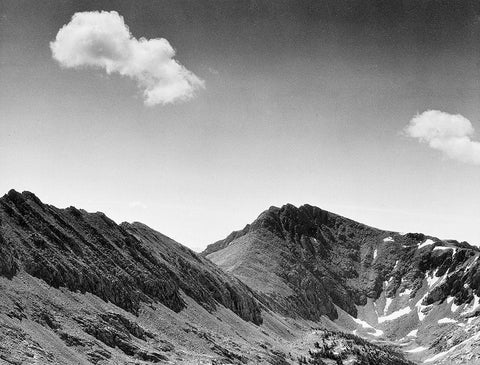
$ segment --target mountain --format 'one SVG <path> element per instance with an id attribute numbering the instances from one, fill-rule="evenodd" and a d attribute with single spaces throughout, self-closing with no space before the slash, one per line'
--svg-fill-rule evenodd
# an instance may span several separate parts
<path id="1" fill-rule="evenodd" d="M 0 273 L 10 278 L 22 270 L 56 288 L 63 286 L 73 291 L 89 292 L 133 314 L 138 314 L 141 302 L 148 303 L 159 302 L 177 313 L 186 305 L 180 294 L 181 290 L 208 309 L 214 309 L 217 302 L 232 310 L 245 320 L 258 324 L 262 321 L 259 307 L 250 296 L 247 288 L 223 274 L 220 270 L 185 247 L 139 223 L 118 225 L 101 213 L 90 214 L 72 207 L 63 210 L 43 204 L 33 194 L 11 191 L 0 200 L 2 232 L 0 239 L 1 256 Z"/>
<path id="2" fill-rule="evenodd" d="M 310 205 L 300 206 L 286 205 L 280 208 L 273 207 L 262 213 L 253 223 L 208 247 L 202 254 L 227 272 L 233 275 L 267 300 L 265 305 L 287 317 L 315 322 L 327 317 L 343 331 L 364 337 L 380 343 L 396 345 L 406 353 L 411 360 L 437 364 L 463 363 L 468 364 L 480 364 L 480 351 L 474 346 L 478 336 L 480 308 L 480 290 L 479 249 L 465 242 L 447 241 L 417 233 L 402 234 L 370 227 Z"/>
<path id="3" fill-rule="evenodd" d="M 44 203 L 32 193 L 12 191 L 0 198 L 0 364 L 274 364 L 357 364 L 408 365 L 425 360 L 437 364 L 477 362 L 477 306 L 479 302 L 477 267 L 478 249 L 465 243 L 442 241 L 429 236 L 381 231 L 311 206 L 271 208 L 250 225 L 211 246 L 201 256 L 140 222 L 117 224 L 102 213 L 91 213 L 72 207 L 61 209 Z"/>
<path id="4" fill-rule="evenodd" d="M 102 213 L 91 213 L 72 207 L 60 209 L 42 202 L 33 193 L 12 191 L 0 198 L 0 364 L 200 364 L 266 364 L 281 365 L 297 363 L 322 336 L 317 329 L 328 330 L 330 338 L 344 339 L 333 322 L 323 318 L 316 322 L 288 318 L 271 309 L 269 299 L 260 293 L 256 293 L 240 280 L 222 270 L 211 262 L 171 239 L 140 223 L 117 224 Z M 385 365 L 408 365 L 407 361 L 390 348 L 378 346 L 373 355 L 386 360 Z M 366 349 L 372 346 L 360 345 Z"/>
<path id="5" fill-rule="evenodd" d="M 243 347 L 248 348 L 255 357 L 268 358 L 272 356 L 258 346 L 259 355 L 242 337 L 264 337 L 259 326 L 263 321 L 260 304 L 247 286 L 182 245 L 140 223 L 118 225 L 101 213 L 91 213 L 71 207 L 60 209 L 42 203 L 36 196 L 29 192 L 19 193 L 12 190 L 0 199 L 0 359 L 9 363 L 73 364 L 96 363 L 128 363 L 133 360 L 147 363 L 169 361 L 190 363 L 200 353 L 209 358 L 244 358 Z M 236 332 L 231 336 L 233 345 L 214 340 L 224 332 L 230 332 L 237 321 Z"/>

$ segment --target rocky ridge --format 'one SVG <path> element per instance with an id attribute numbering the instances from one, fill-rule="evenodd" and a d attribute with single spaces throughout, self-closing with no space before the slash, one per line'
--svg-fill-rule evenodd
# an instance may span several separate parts
<path id="1" fill-rule="evenodd" d="M 269 298 L 270 306 L 288 316 L 316 321 L 324 315 L 334 321 L 344 330 L 378 341 L 389 341 L 403 347 L 413 360 L 426 360 L 471 337 L 480 311 L 480 276 L 479 249 L 464 242 L 446 241 L 419 233 L 402 234 L 373 228 L 309 205 L 298 207 L 286 205 L 280 208 L 272 207 L 264 212 L 251 224 L 209 247 L 203 254 L 226 271 L 234 275 L 253 289 Z M 451 336 L 456 333 L 448 344 L 442 338 Z"/>
<path id="2" fill-rule="evenodd" d="M 222 271 L 190 250 L 140 224 L 117 224 L 101 213 L 90 213 L 74 208 L 60 209 L 44 204 L 32 193 L 11 191 L 0 199 L 0 224 L 2 231 L 0 238 L 0 273 L 10 279 L 21 270 L 44 281 L 55 288 L 64 286 L 73 291 L 89 292 L 134 314 L 138 312 L 141 303 L 158 302 L 177 312 L 186 307 L 178 291 L 182 290 L 207 309 L 214 310 L 217 302 L 231 309 L 245 320 L 258 324 L 262 321 L 257 303 L 253 300 L 247 287 L 236 280 L 226 276 Z M 154 242 L 149 241 L 149 237 L 153 237 Z"/>
<path id="3" fill-rule="evenodd" d="M 241 347 L 222 346 L 213 336 L 219 336 L 220 329 L 227 333 L 226 324 L 220 323 L 222 316 L 237 316 L 245 333 L 231 337 L 242 343 L 241 336 L 247 337 L 247 333 L 260 331 L 258 326 L 262 324 L 261 304 L 246 285 L 182 245 L 140 223 L 124 223 L 118 225 L 102 213 L 91 213 L 72 207 L 61 209 L 42 203 L 33 193 L 11 191 L 0 199 L 0 362 L 24 364 L 33 363 L 57 364 L 128 363 L 133 359 L 139 363 L 153 363 L 169 361 L 173 355 L 188 360 L 200 353 L 208 358 L 241 358 Z M 272 353 L 259 347 L 260 356 L 269 358 Z M 201 325 L 199 318 L 209 319 L 211 323 Z"/>
<path id="4" fill-rule="evenodd" d="M 475 354 L 467 358 L 463 354 L 474 346 L 478 324 L 476 307 L 479 302 L 476 270 L 479 251 L 466 243 L 448 242 L 419 234 L 401 234 L 375 229 L 312 206 L 271 208 L 250 225 L 209 247 L 202 257 L 166 236 L 138 222 L 117 224 L 101 213 L 90 213 L 73 207 L 61 209 L 42 203 L 33 193 L 11 191 L 0 199 L 0 362 L 19 364 L 146 364 L 157 363 L 180 364 L 293 364 L 310 356 L 311 363 L 358 363 L 374 361 L 387 364 L 409 365 L 402 352 L 414 360 L 448 364 L 451 359 L 476 359 Z"/>

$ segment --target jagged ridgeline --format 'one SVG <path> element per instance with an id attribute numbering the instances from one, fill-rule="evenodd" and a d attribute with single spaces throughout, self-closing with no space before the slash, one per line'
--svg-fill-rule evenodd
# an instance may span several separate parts
<path id="1" fill-rule="evenodd" d="M 33 193 L 12 191 L 0 198 L 0 362 L 19 364 L 145 364 L 154 363 L 193 364 L 360 364 L 407 365 L 413 361 L 447 365 L 460 359 L 466 364 L 480 364 L 480 351 L 474 350 L 480 331 L 480 289 L 479 250 L 465 242 L 447 241 L 417 233 L 402 234 L 373 228 L 310 205 L 271 207 L 246 227 L 211 245 L 200 255 L 141 223 L 116 223 L 101 213 L 91 213 L 72 207 L 61 209 L 42 203 Z"/>
<path id="2" fill-rule="evenodd" d="M 233 232 L 225 239 L 209 246 L 202 254 L 229 272 L 233 273 L 251 287 L 270 296 L 274 305 L 284 309 L 289 314 L 317 321 L 323 314 L 332 319 L 338 318 L 337 306 L 356 318 L 357 307 L 366 305 L 368 298 L 376 300 L 385 289 L 387 297 L 408 286 L 412 296 L 420 289 L 427 272 L 435 269 L 438 277 L 448 272 L 452 273 L 446 282 L 425 297 L 425 305 L 444 300 L 449 296 L 454 297 L 456 305 L 468 302 L 480 294 L 480 271 L 476 270 L 477 262 L 472 263 L 475 267 L 464 270 L 478 254 L 479 249 L 464 242 L 444 241 L 421 234 L 410 233 L 403 235 L 374 228 L 309 205 L 297 208 L 292 205 L 286 205 L 280 208 L 272 207 L 260 215 L 258 219 L 240 231 Z M 431 244 L 420 247 L 427 239 Z M 383 284 L 388 281 L 387 289 Z"/>
<path id="3" fill-rule="evenodd" d="M 227 276 L 213 264 L 178 243 L 140 223 L 118 225 L 102 213 L 91 213 L 71 207 L 63 209 L 44 204 L 33 194 L 28 192 L 19 193 L 13 190 L 0 199 L 0 274 L 12 279 L 20 269 L 56 288 L 65 287 L 73 291 L 89 292 L 130 312 L 137 314 L 141 303 L 159 302 L 176 312 L 180 311 L 186 306 L 179 293 L 180 289 L 208 310 L 214 310 L 218 303 L 230 309 L 245 320 L 258 324 L 262 323 L 260 309 L 247 287 L 236 279 Z"/>
<path id="4" fill-rule="evenodd" d="M 279 208 L 272 207 L 261 214 L 254 222 L 209 246 L 202 254 L 267 298 L 269 307 L 289 317 L 317 321 L 326 316 L 342 328 L 375 340 L 392 341 L 402 346 L 414 358 L 438 361 L 453 354 L 446 352 L 454 345 L 468 344 L 478 330 L 477 317 L 480 313 L 480 249 L 462 241 L 444 240 L 418 233 L 400 233 L 377 229 L 309 205 L 298 207 L 286 205 Z"/>

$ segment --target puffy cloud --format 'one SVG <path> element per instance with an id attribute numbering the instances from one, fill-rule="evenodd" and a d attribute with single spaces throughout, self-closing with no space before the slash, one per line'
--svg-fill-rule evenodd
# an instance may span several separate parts
<path id="1" fill-rule="evenodd" d="M 197 90 L 204 87 L 204 82 L 174 59 L 175 51 L 168 41 L 162 38 L 150 39 L 141 38 L 137 39 L 133 37 L 123 19 L 117 12 L 76 12 L 69 23 L 65 25 L 58 31 L 55 41 L 50 43 L 53 58 L 59 62 L 62 66 L 67 68 L 94 67 L 105 69 L 108 74 L 115 73 L 132 78 L 137 81 L 138 85 L 143 91 L 145 105 L 165 104 L 191 99 Z"/>
<path id="2" fill-rule="evenodd" d="M 463 162 L 480 165 L 480 142 L 474 141 L 471 138 L 474 133 L 474 129 L 470 121 L 466 118 L 459 114 L 455 115 L 436 110 L 429 110 L 415 116 L 409 123 L 405 129 L 406 135 L 427 144 L 432 148 L 440 151 L 449 158 Z"/>

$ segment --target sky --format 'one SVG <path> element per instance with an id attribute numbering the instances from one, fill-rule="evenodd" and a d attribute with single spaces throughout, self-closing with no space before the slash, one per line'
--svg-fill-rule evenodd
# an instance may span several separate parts
<path id="1" fill-rule="evenodd" d="M 480 244 L 480 66 L 480 5 L 474 1 L 375 1 L 371 0 L 299 1 L 210 1 L 40 1 L 0 0 L 0 195 L 12 189 L 33 191 L 42 201 L 60 207 L 76 206 L 93 212 L 102 211 L 117 222 L 140 221 L 197 251 L 246 225 L 271 206 L 311 204 L 376 227 L 403 232 L 418 232 Z"/>

